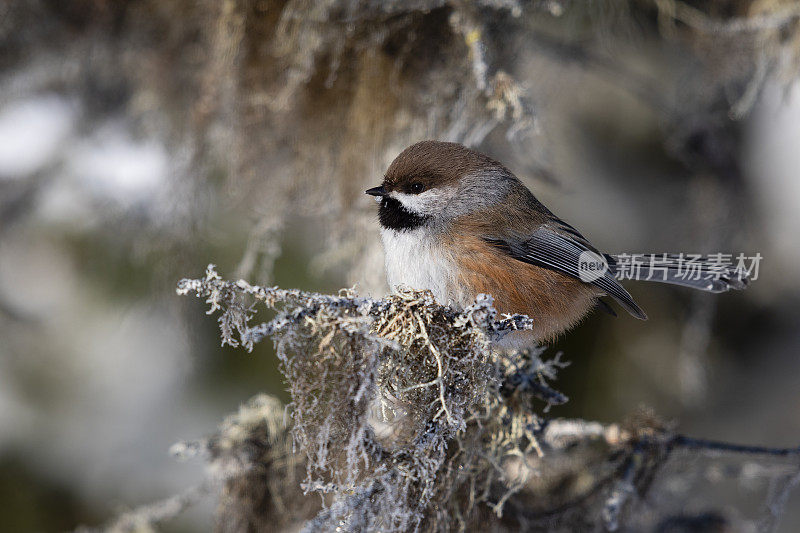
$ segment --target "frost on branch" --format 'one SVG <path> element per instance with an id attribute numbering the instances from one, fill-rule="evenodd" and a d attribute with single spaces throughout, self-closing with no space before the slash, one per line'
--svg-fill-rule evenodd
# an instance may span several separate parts
<path id="1" fill-rule="evenodd" d="M 535 432 L 541 427 L 531 400 L 537 397 L 552 403 L 564 402 L 564 396 L 548 387 L 547 379 L 554 377 L 560 362 L 542 362 L 536 353 L 521 353 L 493 358 L 488 343 L 509 331 L 529 326 L 528 317 L 497 317 L 488 297 L 460 312 L 436 305 L 429 293 L 408 291 L 379 301 L 355 296 L 350 290 L 331 296 L 226 282 L 210 267 L 204 280 L 183 280 L 179 293 L 195 292 L 222 314 L 218 318 L 224 343 L 249 348 L 267 336 L 273 337 L 292 398 L 290 409 L 293 440 L 306 455 L 305 490 L 329 495 L 330 504 L 308 527 L 328 527 L 343 520 L 355 528 L 376 528 L 405 531 L 425 523 L 433 525 L 471 516 L 474 505 L 486 501 L 500 511 L 503 503 L 492 498 L 497 487 L 507 492 L 520 488 L 524 478 L 511 481 L 501 466 L 506 456 L 523 457 L 536 446 Z M 268 323 L 249 325 L 257 302 L 280 312 Z M 519 400 L 501 386 L 514 379 L 531 392 Z"/>
<path id="2" fill-rule="evenodd" d="M 511 331 L 530 327 L 530 317 L 497 315 L 488 296 L 461 311 L 436 304 L 430 293 L 406 290 L 382 299 L 363 298 L 346 289 L 336 296 L 224 281 L 211 265 L 202 280 L 181 280 L 177 293 L 201 296 L 218 313 L 223 343 L 251 349 L 255 343 L 272 338 L 291 397 L 285 427 L 282 407 L 275 401 L 261 396 L 224 423 L 218 435 L 196 447 L 207 452 L 213 476 L 224 484 L 217 520 L 220 531 L 270 530 L 303 526 L 305 531 L 436 531 L 472 529 L 478 525 L 496 531 L 527 529 L 554 530 L 640 528 L 685 527 L 707 519 L 722 526 L 776 522 L 789 489 L 798 481 L 797 450 L 747 448 L 687 438 L 676 434 L 652 415 L 643 412 L 623 425 L 543 418 L 541 412 L 568 399 L 551 386 L 563 364 L 558 357 L 543 360 L 541 350 L 502 352 L 494 350 L 491 343 Z M 751 519 L 704 504 L 691 485 L 706 476 L 707 462 L 728 460 L 721 478 L 750 478 L 751 485 L 771 483 L 764 512 Z M 674 471 L 684 468 L 690 457 L 696 470 L 679 474 L 683 489 L 676 491 Z M 261 308 L 278 312 L 270 321 L 251 323 Z M 683 498 L 691 498 L 695 505 L 687 514 Z"/>

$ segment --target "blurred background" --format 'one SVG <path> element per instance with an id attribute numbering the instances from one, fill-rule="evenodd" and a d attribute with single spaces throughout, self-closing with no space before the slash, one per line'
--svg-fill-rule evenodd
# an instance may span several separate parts
<path id="1" fill-rule="evenodd" d="M 416 0 L 396 3 L 373 0 L 7 0 L 0 4 L 0 498 L 1 531 L 58 531 L 105 523 L 124 510 L 174 494 L 204 478 L 202 462 L 179 462 L 168 453 L 173 442 L 210 435 L 225 415 L 259 391 L 286 398 L 272 351 L 263 342 L 254 353 L 220 347 L 216 323 L 201 303 L 174 294 L 180 277 L 198 277 L 213 262 L 225 277 L 325 292 L 356 284 L 361 294 L 385 295 L 375 204 L 362 191 L 379 183 L 386 166 L 406 145 L 428 138 L 461 142 L 502 160 L 553 210 L 607 252 L 720 252 L 763 256 L 757 279 L 747 291 L 711 296 L 668 286 L 628 284 L 629 289 L 651 318 L 646 322 L 596 313 L 552 347 L 571 362 L 557 385 L 571 400 L 549 414 L 613 422 L 646 405 L 690 436 L 792 448 L 800 443 L 800 97 L 800 7 L 795 0 L 533 0 Z M 208 530 L 215 503 L 209 500 L 165 527 L 171 531 Z M 780 530 L 800 528 L 800 500 L 795 493 Z"/>

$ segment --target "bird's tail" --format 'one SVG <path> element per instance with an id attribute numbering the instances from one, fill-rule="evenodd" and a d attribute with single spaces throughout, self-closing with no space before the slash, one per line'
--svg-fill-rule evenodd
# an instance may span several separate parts
<path id="1" fill-rule="evenodd" d="M 706 256 L 691 254 L 621 254 L 606 256 L 611 273 L 619 280 L 629 279 L 673 284 L 715 293 L 725 292 L 731 289 L 742 290 L 749 284 L 749 272 L 742 266 L 733 266 L 730 256 L 718 255 Z"/>

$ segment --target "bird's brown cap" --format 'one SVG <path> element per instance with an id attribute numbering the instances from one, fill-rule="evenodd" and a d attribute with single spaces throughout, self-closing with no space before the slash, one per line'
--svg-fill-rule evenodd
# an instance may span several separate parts
<path id="1" fill-rule="evenodd" d="M 425 140 L 412 145 L 401 152 L 390 165 L 384 177 L 383 188 L 387 191 L 412 192 L 411 185 L 420 183 L 425 190 L 454 184 L 464 176 L 471 173 L 488 169 L 505 169 L 502 164 L 487 156 L 455 143 L 430 140 Z"/>

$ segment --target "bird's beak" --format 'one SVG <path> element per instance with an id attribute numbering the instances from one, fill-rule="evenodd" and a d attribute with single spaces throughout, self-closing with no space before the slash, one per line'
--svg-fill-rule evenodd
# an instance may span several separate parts
<path id="1" fill-rule="evenodd" d="M 383 186 L 377 186 L 379 187 L 374 187 L 365 191 L 366 194 L 374 196 L 379 197 L 385 196 L 387 192 Z"/>

